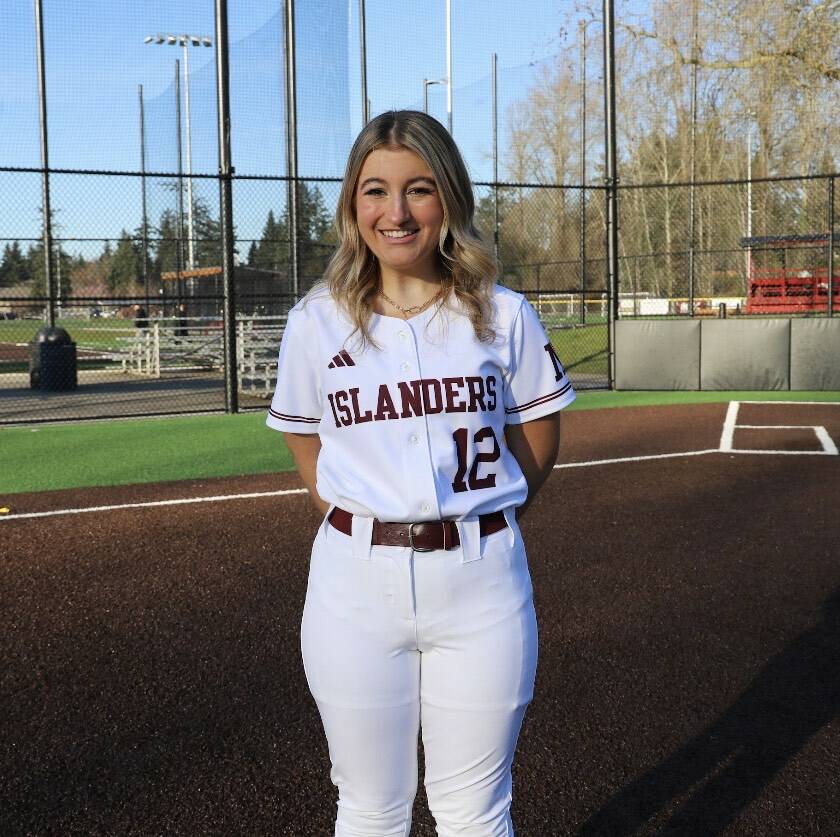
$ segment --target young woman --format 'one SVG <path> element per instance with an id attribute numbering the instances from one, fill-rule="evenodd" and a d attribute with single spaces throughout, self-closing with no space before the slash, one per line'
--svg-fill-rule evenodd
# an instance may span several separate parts
<path id="1" fill-rule="evenodd" d="M 417 782 L 417 735 L 422 729 L 427 797 L 440 837 L 511 837 L 511 765 L 524 712 L 532 697 L 537 659 L 537 630 L 526 554 L 517 520 L 553 468 L 559 447 L 559 411 L 576 397 L 534 309 L 523 296 L 496 284 L 496 265 L 473 226 L 473 192 L 462 157 L 444 127 L 422 112 L 398 111 L 381 114 L 363 128 L 350 153 L 337 210 L 338 247 L 322 282 L 291 310 L 280 348 L 277 386 L 266 423 L 283 432 L 302 478 L 323 518 L 313 545 L 301 636 L 305 673 L 326 733 L 338 797 L 335 837 L 408 836 Z"/>

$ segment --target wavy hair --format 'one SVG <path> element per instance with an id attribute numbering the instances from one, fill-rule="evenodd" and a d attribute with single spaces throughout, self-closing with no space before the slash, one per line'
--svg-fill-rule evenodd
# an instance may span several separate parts
<path id="1" fill-rule="evenodd" d="M 489 343 L 496 336 L 492 324 L 491 289 L 497 277 L 497 263 L 474 226 L 474 200 L 471 181 L 461 155 L 451 136 L 439 122 L 422 111 L 401 110 L 385 112 L 368 122 L 357 137 L 349 155 L 336 212 L 337 248 L 329 262 L 323 278 L 312 290 L 327 289 L 355 326 L 351 336 L 359 332 L 363 345 L 369 342 L 378 348 L 369 331 L 369 324 L 379 284 L 378 261 L 361 237 L 356 220 L 355 195 L 360 172 L 367 156 L 377 148 L 406 148 L 421 157 L 433 172 L 444 213 L 437 255 L 444 293 L 435 313 L 454 296 L 460 301 L 478 339 Z"/>

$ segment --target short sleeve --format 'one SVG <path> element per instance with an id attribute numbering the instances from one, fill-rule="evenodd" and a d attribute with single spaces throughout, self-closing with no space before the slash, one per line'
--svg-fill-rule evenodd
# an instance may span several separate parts
<path id="1" fill-rule="evenodd" d="M 521 424 L 544 416 L 557 411 L 574 401 L 576 394 L 536 312 L 528 300 L 523 298 L 512 325 L 510 337 L 510 359 L 509 374 L 504 392 L 505 420 L 507 424 Z"/>
<path id="2" fill-rule="evenodd" d="M 307 334 L 307 317 L 300 309 L 296 308 L 289 312 L 279 351 L 276 387 L 266 421 L 268 427 L 285 432 L 314 434 L 318 432 L 323 409 L 323 399 L 319 382 L 320 377 L 311 334 Z"/>

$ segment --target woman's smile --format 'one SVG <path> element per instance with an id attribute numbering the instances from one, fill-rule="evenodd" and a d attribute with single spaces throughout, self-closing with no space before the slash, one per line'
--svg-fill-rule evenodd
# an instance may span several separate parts
<path id="1" fill-rule="evenodd" d="M 443 207 L 433 173 L 428 165 L 420 156 L 405 148 L 382 147 L 372 151 L 365 160 L 360 172 L 354 200 L 357 225 L 362 238 L 379 263 L 380 274 L 385 281 L 411 276 L 437 281 L 439 274 L 437 254 L 444 217 Z"/>

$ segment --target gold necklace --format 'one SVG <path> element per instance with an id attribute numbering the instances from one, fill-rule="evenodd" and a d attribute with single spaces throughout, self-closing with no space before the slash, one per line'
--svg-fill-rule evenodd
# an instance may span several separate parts
<path id="1" fill-rule="evenodd" d="M 423 310 L 441 295 L 442 287 L 425 302 L 421 304 L 405 307 L 400 305 L 391 299 L 380 289 L 378 292 L 384 299 L 403 314 L 410 314 L 414 312 L 418 313 Z"/>

